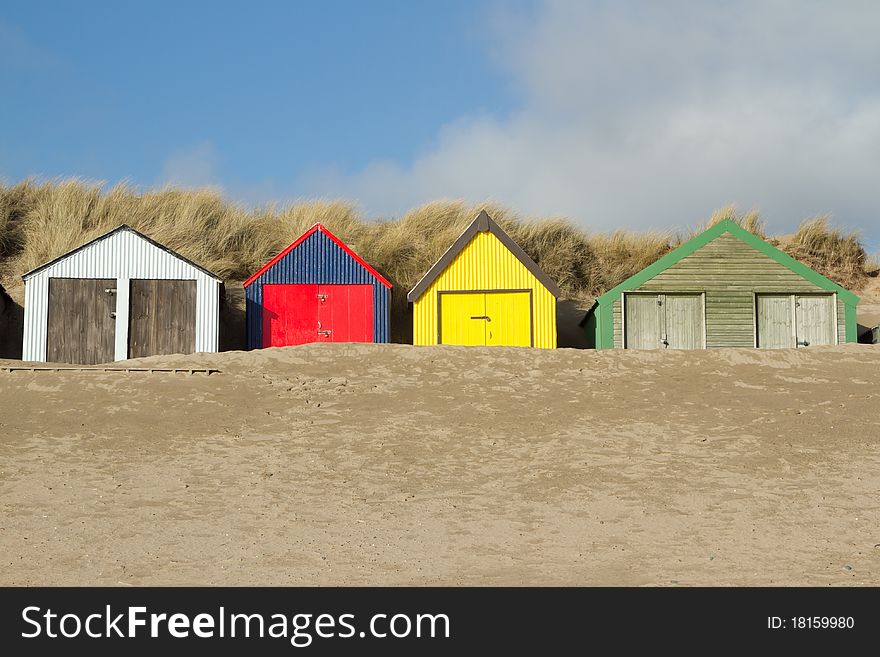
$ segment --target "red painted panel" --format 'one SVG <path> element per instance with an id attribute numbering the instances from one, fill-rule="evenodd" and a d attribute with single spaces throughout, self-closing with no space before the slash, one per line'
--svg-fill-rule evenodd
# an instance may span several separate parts
<path id="1" fill-rule="evenodd" d="M 263 347 L 278 346 L 288 346 L 308 343 L 316 341 L 316 333 L 318 308 L 317 304 L 318 284 L 265 284 L 262 289 L 263 301 Z"/>
<path id="2" fill-rule="evenodd" d="M 373 286 L 368 284 L 339 285 L 335 284 L 265 284 L 263 288 L 263 347 L 296 345 L 314 342 L 372 342 L 374 314 L 373 303 Z"/>
<path id="3" fill-rule="evenodd" d="M 372 342 L 374 338 L 373 330 L 374 322 L 373 295 L 373 286 L 368 284 L 339 285 L 335 284 L 323 284 L 318 286 L 319 303 L 318 308 L 318 320 L 320 324 L 318 340 L 330 342 Z"/>

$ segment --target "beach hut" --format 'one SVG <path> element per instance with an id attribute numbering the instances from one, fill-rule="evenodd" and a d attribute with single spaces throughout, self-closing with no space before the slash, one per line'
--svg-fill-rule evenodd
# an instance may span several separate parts
<path id="1" fill-rule="evenodd" d="M 210 272 L 126 225 L 123 225 L 24 275 L 25 292 L 23 358 L 29 361 L 92 364 L 152 355 L 218 351 L 219 308 L 222 281 Z"/>
<path id="2" fill-rule="evenodd" d="M 407 296 L 408 300 L 413 303 L 414 345 L 463 345 L 515 346 L 556 348 L 556 301 L 559 295 L 558 287 L 517 244 L 482 210 L 477 217 L 421 279 Z"/>
<path id="3" fill-rule="evenodd" d="M 858 297 L 730 220 L 724 220 L 692 239 L 598 298 L 582 323 L 596 348 L 660 349 L 695 349 L 728 347 L 791 348 L 857 342 L 856 308 Z"/>
<path id="4" fill-rule="evenodd" d="M 323 225 L 317 223 L 245 281 L 247 348 L 252 349 L 277 346 L 288 346 L 314 342 L 389 342 L 389 301 L 391 284 L 387 280 Z"/>

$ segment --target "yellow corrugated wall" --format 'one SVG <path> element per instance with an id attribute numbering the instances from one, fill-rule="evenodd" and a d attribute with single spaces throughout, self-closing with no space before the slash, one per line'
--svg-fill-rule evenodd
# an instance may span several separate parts
<path id="1" fill-rule="evenodd" d="M 481 232 L 476 234 L 472 240 L 414 304 L 413 310 L 414 332 L 414 345 L 437 345 L 438 291 L 460 290 L 532 289 L 534 328 L 534 346 L 542 348 L 556 348 L 556 299 L 512 253 L 491 232 Z M 521 320 L 528 323 L 529 319 L 527 313 Z"/>

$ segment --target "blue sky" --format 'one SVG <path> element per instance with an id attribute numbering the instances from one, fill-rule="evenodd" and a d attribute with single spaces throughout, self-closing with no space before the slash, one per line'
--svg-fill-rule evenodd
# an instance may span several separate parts
<path id="1" fill-rule="evenodd" d="M 15 90 L 15 104 L 6 104 L 3 137 L 3 175 L 13 180 L 36 173 L 48 176 L 75 174 L 109 181 L 127 177 L 145 185 L 160 179 L 167 160 L 214 152 L 213 174 L 242 186 L 289 178 L 310 167 L 332 165 L 352 172 L 377 157 L 407 160 L 435 134 L 437 127 L 462 112 L 487 112 L 510 105 L 507 85 L 487 61 L 478 28 L 486 8 L 475 2 L 337 2 L 257 2 L 251 3 L 171 2 L 130 3 L 110 2 L 6 2 L 2 18 L 4 47 L 3 88 Z M 194 183 L 202 172 L 193 170 Z"/>
<path id="2" fill-rule="evenodd" d="M 230 198 L 251 204 L 321 196 L 354 199 L 369 215 L 392 216 L 435 198 L 492 199 L 528 215 L 563 214 L 592 229 L 691 227 L 728 202 L 762 211 L 772 230 L 790 230 L 804 217 L 829 213 L 837 223 L 862 230 L 873 250 L 880 250 L 880 73 L 879 6 L 874 2 L 824 3 L 807 0 L 733 1 L 721 3 L 554 0 L 468 0 L 284 2 L 4 2 L 0 20 L 0 84 L 5 92 L 0 126 L 0 177 L 11 183 L 29 176 L 75 176 L 112 183 L 125 179 L 142 188 L 163 184 L 220 186 Z"/>

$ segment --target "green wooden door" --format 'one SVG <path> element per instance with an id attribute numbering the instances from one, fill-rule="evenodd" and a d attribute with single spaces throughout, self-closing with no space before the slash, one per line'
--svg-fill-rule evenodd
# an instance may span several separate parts
<path id="1" fill-rule="evenodd" d="M 803 347 L 825 345 L 831 345 L 836 343 L 835 334 L 834 297 L 830 295 L 800 295 L 795 298 L 795 310 L 797 337 L 797 347 Z"/>
<path id="2" fill-rule="evenodd" d="M 756 302 L 757 320 L 757 347 L 769 349 L 794 348 L 796 342 L 791 295 L 780 295 L 762 294 L 757 296 Z"/>
<path id="3" fill-rule="evenodd" d="M 625 347 L 629 349 L 704 349 L 705 326 L 702 294 L 629 294 L 625 296 L 626 322 Z"/>
<path id="4" fill-rule="evenodd" d="M 833 295 L 784 295 L 762 294 L 757 296 L 757 328 L 758 346 L 762 348 L 796 348 L 836 344 L 835 299 Z"/>
<path id="5" fill-rule="evenodd" d="M 633 294 L 625 296 L 625 322 L 626 328 L 625 345 L 626 349 L 662 349 L 661 336 L 660 296 L 655 294 Z"/>
<path id="6" fill-rule="evenodd" d="M 680 294 L 670 295 L 661 295 L 661 315 L 663 340 L 660 342 L 668 349 L 702 349 L 704 345 L 704 337 L 705 333 L 702 295 L 694 294 Z"/>

